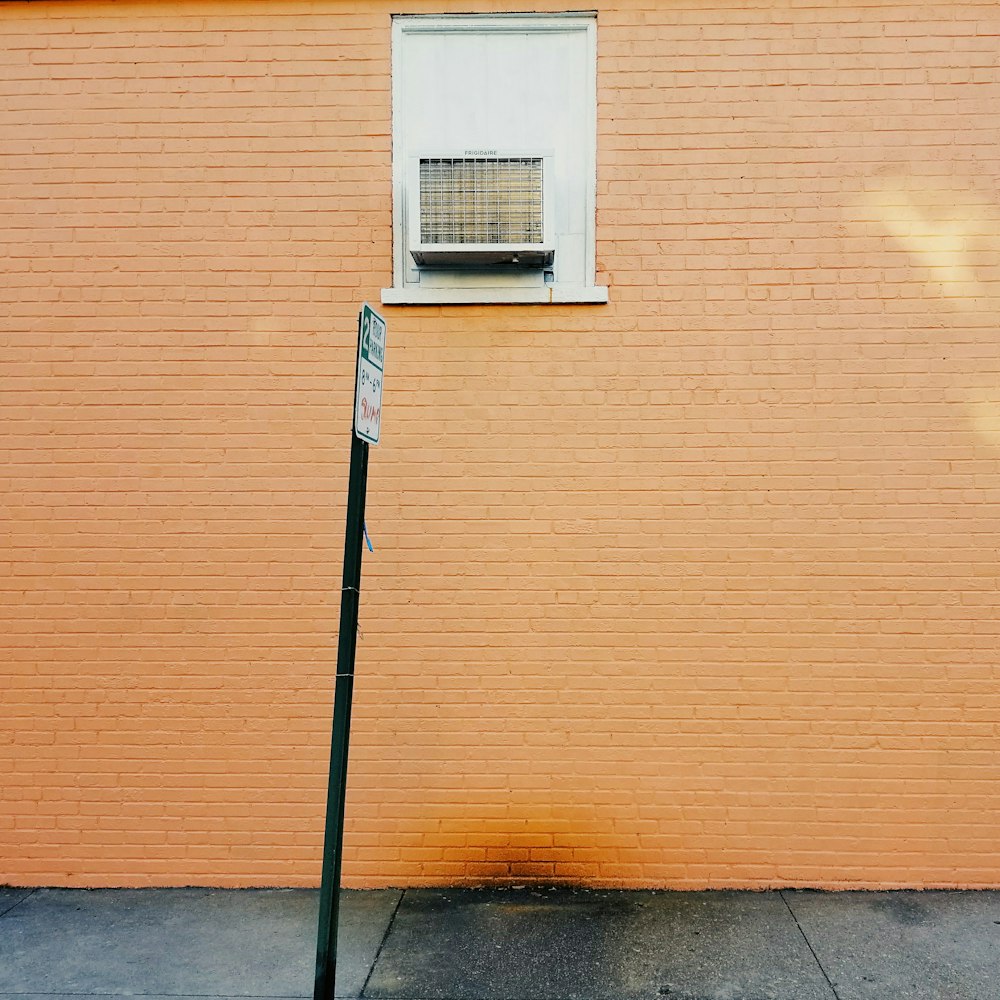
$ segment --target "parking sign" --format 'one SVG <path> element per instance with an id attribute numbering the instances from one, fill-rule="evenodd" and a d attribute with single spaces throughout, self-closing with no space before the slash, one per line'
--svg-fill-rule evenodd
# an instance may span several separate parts
<path id="1" fill-rule="evenodd" d="M 359 319 L 359 340 L 356 382 L 354 430 L 357 437 L 373 446 L 379 443 L 386 336 L 386 324 L 383 318 L 364 302 Z"/>

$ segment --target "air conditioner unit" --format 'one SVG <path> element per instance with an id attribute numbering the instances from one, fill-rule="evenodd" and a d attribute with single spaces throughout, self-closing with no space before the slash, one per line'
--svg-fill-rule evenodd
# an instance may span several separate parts
<path id="1" fill-rule="evenodd" d="M 456 267 L 489 267 L 503 265 L 525 268 L 544 268 L 553 264 L 555 252 L 554 241 L 551 155 L 541 154 L 499 154 L 492 150 L 468 150 L 462 155 L 414 155 L 407 180 L 409 250 L 416 264 L 423 266 Z"/>

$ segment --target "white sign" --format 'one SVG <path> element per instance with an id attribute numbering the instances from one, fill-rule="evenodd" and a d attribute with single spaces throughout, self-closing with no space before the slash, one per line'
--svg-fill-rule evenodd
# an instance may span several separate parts
<path id="1" fill-rule="evenodd" d="M 383 375 L 386 339 L 386 322 L 365 302 L 360 315 L 358 358 L 356 381 L 354 430 L 357 437 L 373 445 L 377 445 L 379 441 Z"/>

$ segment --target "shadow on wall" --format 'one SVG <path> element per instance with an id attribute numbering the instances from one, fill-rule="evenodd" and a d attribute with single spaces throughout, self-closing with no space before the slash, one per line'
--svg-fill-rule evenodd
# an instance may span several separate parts
<path id="1" fill-rule="evenodd" d="M 621 806 L 588 802 L 585 789 L 564 793 L 565 802 L 554 803 L 552 798 L 512 796 L 506 804 L 463 803 L 465 814 L 434 817 L 435 808 L 428 808 L 426 821 L 408 831 L 400 848 L 404 859 L 425 851 L 429 859 L 422 863 L 414 883 L 425 885 L 532 884 L 611 885 L 637 879 L 645 873 L 637 855 L 645 851 L 665 872 L 674 857 L 675 877 L 683 875 L 680 857 L 681 839 L 678 835 L 663 836 L 651 831 L 640 832 L 641 820 L 621 816 Z"/>

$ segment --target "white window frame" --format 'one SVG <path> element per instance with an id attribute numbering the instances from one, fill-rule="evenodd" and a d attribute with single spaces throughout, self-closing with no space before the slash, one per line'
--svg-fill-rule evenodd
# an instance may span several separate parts
<path id="1" fill-rule="evenodd" d="M 609 288 L 596 284 L 596 148 L 597 126 L 596 37 L 596 14 L 575 12 L 550 14 L 394 15 L 392 24 L 393 188 L 393 287 L 382 289 L 381 300 L 385 305 L 489 303 L 607 303 Z M 585 284 L 557 283 L 534 287 L 487 286 L 473 287 L 419 287 L 405 282 L 408 251 L 405 239 L 405 189 L 410 168 L 408 161 L 414 151 L 401 149 L 398 115 L 402 105 L 403 72 L 403 35 L 420 32 L 441 33 L 481 32 L 485 30 L 495 32 L 585 32 L 587 48 L 587 114 L 586 127 L 589 138 L 585 152 L 588 158 L 584 209 L 587 227 L 585 243 Z"/>

